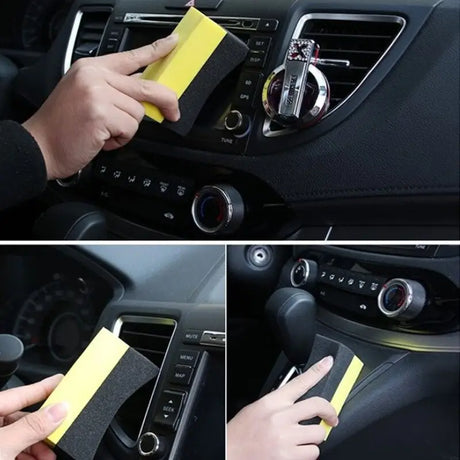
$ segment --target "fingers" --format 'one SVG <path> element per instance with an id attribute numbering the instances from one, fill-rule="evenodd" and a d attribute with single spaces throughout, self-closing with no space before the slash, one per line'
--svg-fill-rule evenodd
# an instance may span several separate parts
<path id="1" fill-rule="evenodd" d="M 315 364 L 305 372 L 288 383 L 276 392 L 278 397 L 286 398 L 290 401 L 294 402 L 306 393 L 310 389 L 316 385 L 330 370 L 333 364 L 333 359 L 330 355 Z"/>
<path id="2" fill-rule="evenodd" d="M 107 151 L 122 147 L 128 143 L 134 136 L 138 129 L 138 122 L 133 117 L 119 109 L 115 109 L 114 113 L 109 122 L 108 128 L 110 133 L 110 138 L 105 143 L 103 149 Z"/>
<path id="3" fill-rule="evenodd" d="M 304 420 L 308 420 L 315 417 L 319 417 L 331 426 L 336 426 L 338 422 L 338 419 L 336 411 L 332 405 L 325 399 L 318 397 L 314 397 L 295 403 L 289 410 L 289 415 L 295 423 Z"/>
<path id="4" fill-rule="evenodd" d="M 167 119 L 171 121 L 178 121 L 180 117 L 177 94 L 170 89 L 160 83 L 148 80 L 137 78 L 133 76 L 129 77 L 122 75 L 110 74 L 107 81 L 114 88 L 139 102 L 148 102 L 158 107 L 165 117 Z"/>
<path id="5" fill-rule="evenodd" d="M 299 446 L 295 448 L 292 457 L 290 457 L 290 459 L 295 460 L 314 460 L 318 459 L 320 454 L 320 450 L 318 446 L 314 445 L 307 445 L 305 446 Z"/>
<path id="6" fill-rule="evenodd" d="M 41 443 L 34 444 L 30 449 L 30 453 L 35 459 L 44 460 L 56 460 L 56 455 L 45 443 L 39 442 Z"/>
<path id="7" fill-rule="evenodd" d="M 145 114 L 145 110 L 143 105 L 139 102 L 124 94 L 119 92 L 120 91 L 113 90 L 113 96 L 111 99 L 115 107 L 126 113 L 136 120 L 138 124 L 141 122 Z"/>
<path id="8" fill-rule="evenodd" d="M 11 389 L 1 392 L 0 397 L 0 416 L 8 416 L 8 415 L 19 411 L 24 408 L 42 401 L 48 397 L 61 381 L 63 377 L 61 374 L 58 374 L 31 385 Z"/>
<path id="9" fill-rule="evenodd" d="M 11 448 L 16 455 L 33 445 L 43 440 L 57 429 L 67 415 L 68 407 L 66 403 L 61 403 L 47 407 L 36 412 L 29 414 L 3 429 L 1 434 L 6 440 L 10 440 Z"/>
<path id="10" fill-rule="evenodd" d="M 293 441 L 298 445 L 316 444 L 317 445 L 322 443 L 325 439 L 326 435 L 326 431 L 324 427 L 318 424 L 316 425 L 298 425 L 295 427 L 291 428 L 292 435 L 293 437 Z"/>
<path id="11" fill-rule="evenodd" d="M 111 70 L 127 75 L 131 74 L 137 71 L 139 68 L 144 67 L 168 55 L 176 46 L 179 38 L 177 34 L 173 34 L 146 46 L 132 50 L 108 55 L 96 58 L 103 66 Z"/>

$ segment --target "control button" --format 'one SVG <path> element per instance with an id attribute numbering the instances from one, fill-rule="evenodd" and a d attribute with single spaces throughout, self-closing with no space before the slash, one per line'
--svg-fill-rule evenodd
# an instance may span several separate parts
<path id="1" fill-rule="evenodd" d="M 113 52 L 117 51 L 118 49 L 119 44 L 119 40 L 114 38 L 109 38 L 107 42 L 106 49 L 106 51 Z"/>
<path id="2" fill-rule="evenodd" d="M 95 175 L 99 178 L 104 180 L 108 180 L 108 178 L 111 173 L 111 166 L 108 162 L 104 161 L 98 161 L 95 165 L 93 171 Z"/>
<path id="3" fill-rule="evenodd" d="M 193 369 L 191 366 L 181 365 L 176 365 L 172 376 L 170 380 L 171 383 L 174 383 L 180 385 L 189 385 L 192 377 Z"/>
<path id="4" fill-rule="evenodd" d="M 321 282 L 325 282 L 323 281 L 328 278 L 329 274 L 329 270 L 328 269 L 324 267 L 320 267 L 319 274 L 319 279 Z"/>
<path id="5" fill-rule="evenodd" d="M 374 318 L 379 316 L 377 305 L 375 299 L 367 298 L 363 298 L 362 296 L 346 292 L 328 285 L 324 286 L 321 286 L 318 293 L 321 300 L 325 303 L 333 306 L 341 310 L 341 311 L 346 310 L 356 315 L 364 316 Z"/>
<path id="6" fill-rule="evenodd" d="M 249 41 L 248 45 L 251 50 L 256 51 L 263 51 L 268 52 L 271 42 L 272 39 L 269 37 L 252 37 Z"/>
<path id="7" fill-rule="evenodd" d="M 160 457 L 164 452 L 164 448 L 163 444 L 160 439 L 156 434 L 151 432 L 147 432 L 142 435 L 139 440 L 138 445 L 138 451 L 141 456 L 145 457 L 149 456 Z"/>
<path id="8" fill-rule="evenodd" d="M 200 342 L 203 331 L 199 330 L 195 330 L 189 329 L 185 331 L 183 342 L 183 343 L 190 344 L 199 344 Z"/>
<path id="9" fill-rule="evenodd" d="M 179 419 L 181 410 L 183 406 L 185 397 L 185 393 L 166 390 L 162 394 L 160 400 L 159 399 L 158 411 L 154 419 L 154 422 L 174 430 L 176 429 L 176 425 Z"/>
<path id="10" fill-rule="evenodd" d="M 251 127 L 251 121 L 248 115 L 244 114 L 237 110 L 232 110 L 227 115 L 224 122 L 225 128 L 235 136 L 240 137 L 244 137 L 248 135 L 250 131 Z"/>
<path id="11" fill-rule="evenodd" d="M 186 350 L 184 349 L 179 351 L 179 356 L 177 362 L 179 364 L 181 364 L 190 366 L 195 367 L 196 364 L 199 356 L 199 351 L 193 350 Z"/>
<path id="12" fill-rule="evenodd" d="M 204 9 L 213 10 L 217 9 L 221 4 L 224 0 L 167 0 L 165 6 L 168 9 L 185 9 L 193 6 L 199 9 L 204 10 Z"/>
<path id="13" fill-rule="evenodd" d="M 250 66 L 256 68 L 263 68 L 265 64 L 267 56 L 267 53 L 263 51 L 250 51 L 247 58 L 246 63 Z"/>
<path id="14" fill-rule="evenodd" d="M 259 23 L 258 30 L 258 31 L 265 32 L 272 32 L 277 30 L 279 23 L 279 21 L 275 19 L 261 19 Z"/>
<path id="15" fill-rule="evenodd" d="M 116 23 L 123 23 L 124 21 L 124 15 L 116 15 L 113 17 L 113 21 Z"/>
<path id="16" fill-rule="evenodd" d="M 110 40 L 111 39 L 121 39 L 122 29 L 111 29 L 108 34 Z"/>

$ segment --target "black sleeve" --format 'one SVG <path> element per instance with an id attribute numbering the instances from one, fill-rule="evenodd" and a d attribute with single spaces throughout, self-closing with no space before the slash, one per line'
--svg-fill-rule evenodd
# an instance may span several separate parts
<path id="1" fill-rule="evenodd" d="M 43 192 L 46 186 L 47 179 L 46 168 L 40 148 L 35 140 L 26 129 L 19 124 L 13 121 L 0 121 L 0 210 L 10 207 L 35 196 Z"/>

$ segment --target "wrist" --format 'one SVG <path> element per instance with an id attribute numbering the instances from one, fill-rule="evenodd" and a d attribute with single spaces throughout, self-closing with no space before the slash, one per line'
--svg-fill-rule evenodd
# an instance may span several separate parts
<path id="1" fill-rule="evenodd" d="M 38 145 L 42 154 L 46 170 L 48 180 L 53 180 L 59 177 L 52 152 L 52 149 L 49 141 L 46 135 L 35 122 L 34 117 L 32 117 L 22 124 L 22 125 L 29 133 L 33 138 Z"/>

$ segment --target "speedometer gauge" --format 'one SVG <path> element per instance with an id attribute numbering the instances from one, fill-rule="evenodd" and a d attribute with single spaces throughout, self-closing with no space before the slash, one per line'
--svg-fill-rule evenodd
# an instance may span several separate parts
<path id="1" fill-rule="evenodd" d="M 17 318 L 13 333 L 23 341 L 26 353 L 33 354 L 36 359 L 46 361 L 50 353 L 55 361 L 65 363 L 74 361 L 88 344 L 97 320 L 91 302 L 88 289 L 82 278 L 73 280 L 58 279 L 33 292 L 24 303 Z"/>

